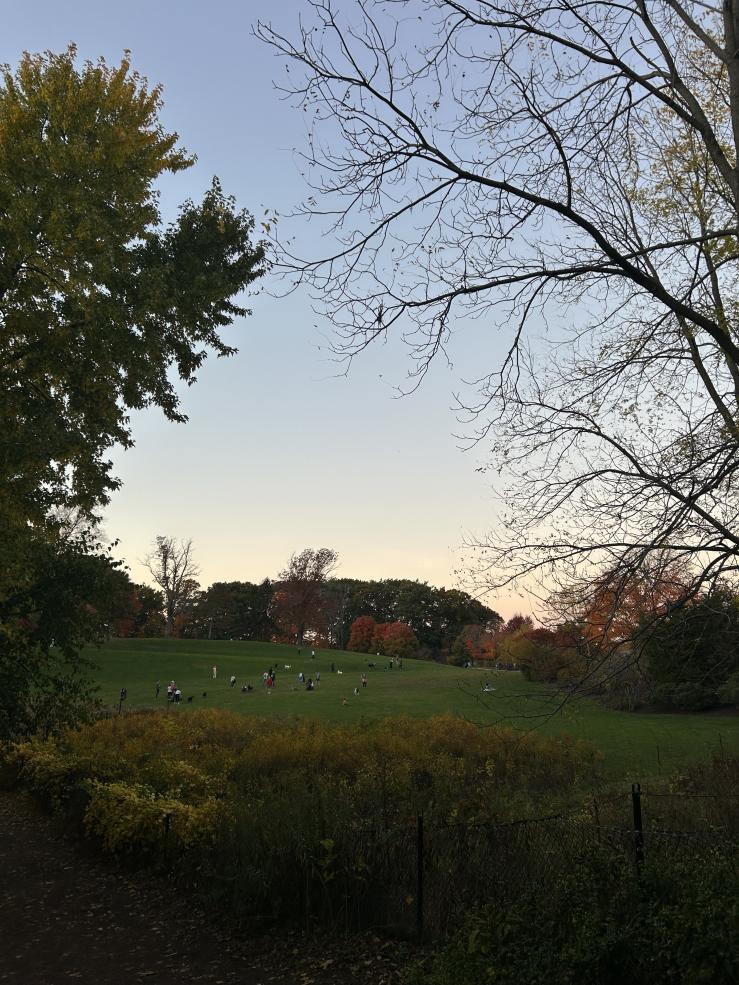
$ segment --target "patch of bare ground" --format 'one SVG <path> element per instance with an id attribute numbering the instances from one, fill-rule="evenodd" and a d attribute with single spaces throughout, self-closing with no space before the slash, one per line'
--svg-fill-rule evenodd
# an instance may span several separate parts
<path id="1" fill-rule="evenodd" d="M 364 985 L 399 985 L 402 969 L 412 950 L 407 945 L 383 941 L 372 935 L 344 937 L 279 932 L 250 939 L 230 926 L 227 920 L 204 912 L 194 900 L 160 878 L 117 870 L 116 865 L 67 836 L 27 798 L 17 793 L 0 792 L 0 982 L 4 985 L 60 985 L 68 981 L 88 985 L 127 985 L 150 982 L 160 985 L 180 985 L 185 982 L 221 985 Z"/>

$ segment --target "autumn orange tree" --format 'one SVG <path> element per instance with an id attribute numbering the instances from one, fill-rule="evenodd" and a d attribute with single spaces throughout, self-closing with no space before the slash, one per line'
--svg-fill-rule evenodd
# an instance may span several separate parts
<path id="1" fill-rule="evenodd" d="M 411 627 L 401 621 L 378 623 L 372 616 L 360 616 L 352 624 L 348 649 L 357 652 L 373 653 L 396 658 L 414 656 L 419 648 L 418 638 Z"/>
<path id="2" fill-rule="evenodd" d="M 359 616 L 351 625 L 349 640 L 347 646 L 348 651 L 371 653 L 372 644 L 375 632 L 376 623 L 373 617 L 369 616 Z"/>
<path id="3" fill-rule="evenodd" d="M 381 636 L 376 634 L 372 644 L 377 643 L 380 654 L 396 659 L 413 656 L 418 649 L 419 642 L 411 627 L 401 622 L 393 622 L 387 624 L 383 624 Z"/>
<path id="4" fill-rule="evenodd" d="M 286 567 L 279 573 L 270 611 L 270 615 L 285 637 L 301 644 L 308 630 L 323 636 L 328 635 L 327 626 L 329 612 L 333 599 L 326 589 L 327 579 L 338 563 L 338 553 L 330 548 L 311 549 L 307 548 L 297 554 L 292 555 Z"/>
<path id="5" fill-rule="evenodd" d="M 451 647 L 450 654 L 453 662 L 459 665 L 467 662 L 480 663 L 489 663 L 495 660 L 496 655 L 495 640 L 495 634 L 482 624 L 471 624 L 464 627 Z"/>

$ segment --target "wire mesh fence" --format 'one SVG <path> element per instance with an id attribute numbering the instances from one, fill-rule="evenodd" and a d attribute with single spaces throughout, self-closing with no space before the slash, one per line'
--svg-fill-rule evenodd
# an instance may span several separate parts
<path id="1" fill-rule="evenodd" d="M 736 871 L 739 854 L 739 798 L 642 791 L 637 783 L 632 789 L 598 800 L 572 812 L 500 822 L 449 822 L 430 815 L 401 819 L 381 828 L 360 826 L 322 843 L 320 850 L 300 859 L 300 915 L 307 925 L 330 925 L 345 932 L 373 929 L 403 936 L 433 939 L 445 935 L 458 926 L 468 908 L 483 905 L 505 905 L 524 894 L 545 893 L 583 862 L 598 856 L 606 867 L 638 875 L 640 868 L 699 865 L 708 855 Z"/>

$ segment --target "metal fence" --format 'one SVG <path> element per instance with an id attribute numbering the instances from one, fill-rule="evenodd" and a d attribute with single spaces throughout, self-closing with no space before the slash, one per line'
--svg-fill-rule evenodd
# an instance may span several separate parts
<path id="1" fill-rule="evenodd" d="M 716 853 L 736 868 L 739 844 L 739 796 L 714 798 L 642 790 L 638 783 L 630 789 L 596 799 L 576 811 L 499 822 L 443 821 L 428 815 L 402 819 L 382 828 L 359 826 L 297 862 L 300 885 L 296 900 L 305 926 L 327 924 L 346 931 L 374 929 L 419 939 L 436 939 L 458 926 L 466 910 L 476 905 L 508 902 L 530 892 L 544 892 L 580 861 L 598 855 L 637 874 L 642 866 L 670 866 L 676 858 L 698 864 L 705 853 Z"/>

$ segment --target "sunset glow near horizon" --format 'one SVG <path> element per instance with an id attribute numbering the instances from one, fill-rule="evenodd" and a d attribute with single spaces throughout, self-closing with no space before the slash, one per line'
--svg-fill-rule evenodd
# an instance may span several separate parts
<path id="1" fill-rule="evenodd" d="M 439 359 L 415 394 L 397 398 L 411 365 L 403 345 L 395 339 L 372 347 L 346 371 L 329 356 L 331 326 L 314 313 L 307 293 L 273 297 L 274 279 L 266 277 L 249 303 L 253 313 L 223 334 L 240 352 L 229 360 L 208 359 L 194 387 L 180 391 L 188 424 L 169 424 L 158 410 L 132 414 L 135 448 L 113 454 L 114 472 L 123 483 L 103 515 L 104 530 L 138 582 L 149 580 L 142 561 L 157 534 L 193 539 L 202 585 L 216 581 L 273 579 L 293 554 L 307 547 L 333 547 L 341 557 L 337 575 L 358 578 L 410 578 L 448 587 L 466 587 L 464 539 L 483 536 L 495 524 L 495 506 L 487 477 L 475 470 L 486 461 L 484 445 L 462 452 L 459 434 L 465 433 L 450 407 L 463 381 L 499 364 L 505 347 L 493 325 L 463 325 L 449 348 L 452 365 Z M 133 68 L 164 87 L 162 121 L 198 159 L 196 166 L 161 185 L 161 202 L 165 222 L 185 198 L 199 199 L 216 173 L 225 190 L 259 219 L 267 209 L 285 214 L 307 194 L 296 158 L 306 136 L 301 112 L 279 98 L 272 85 L 280 63 L 250 32 L 255 20 L 270 20 L 287 33 L 295 29 L 302 0 L 235 2 L 145 4 L 143 0 L 112 6 L 82 0 L 70 6 L 36 0 L 7 9 L 0 49 L 1 60 L 14 67 L 23 51 L 61 50 L 74 41 L 82 59 L 117 61 L 128 48 Z M 513 592 L 484 599 L 504 616 L 533 609 L 526 596 Z"/>

